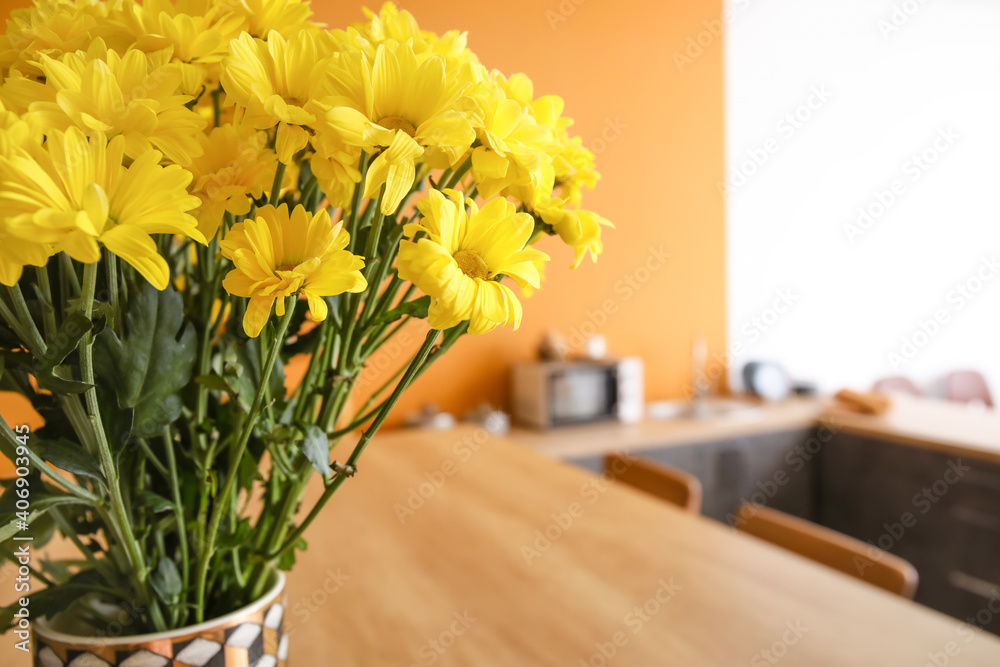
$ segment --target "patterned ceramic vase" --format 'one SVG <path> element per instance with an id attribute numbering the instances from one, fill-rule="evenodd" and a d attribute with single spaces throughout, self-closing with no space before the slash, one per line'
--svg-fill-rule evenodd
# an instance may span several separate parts
<path id="1" fill-rule="evenodd" d="M 54 631 L 43 623 L 34 623 L 35 667 L 287 667 L 288 639 L 284 632 L 285 576 L 280 574 L 276 585 L 258 601 L 232 613 L 209 622 L 169 632 L 119 637 L 81 637 Z"/>

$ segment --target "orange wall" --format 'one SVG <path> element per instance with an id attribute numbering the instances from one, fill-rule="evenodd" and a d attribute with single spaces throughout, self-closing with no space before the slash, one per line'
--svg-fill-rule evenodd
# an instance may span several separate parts
<path id="1" fill-rule="evenodd" d="M 553 256 L 542 290 L 524 302 L 524 319 L 519 332 L 499 331 L 477 338 L 467 337 L 411 388 L 394 414 L 397 420 L 408 410 L 428 400 L 459 413 L 483 400 L 504 404 L 508 392 L 507 372 L 511 361 L 530 358 L 543 331 L 553 326 L 568 334 L 592 321 L 587 312 L 601 314 L 610 299 L 613 312 L 599 328 L 613 353 L 638 355 L 646 359 L 647 397 L 657 399 L 681 396 L 690 380 L 690 347 L 692 335 L 706 334 L 711 355 L 725 347 L 724 210 L 714 185 L 723 175 L 723 89 L 721 40 L 716 40 L 680 73 L 673 56 L 721 13 L 721 0 L 616 0 L 507 0 L 502 3 L 481 3 L 462 0 L 406 0 L 399 5 L 411 11 L 423 28 L 441 32 L 450 29 L 468 30 L 469 44 L 485 65 L 508 73 L 525 72 L 535 81 L 535 94 L 556 93 L 566 100 L 566 114 L 576 119 L 575 131 L 594 149 L 602 148 L 602 135 L 614 122 L 623 128 L 597 155 L 597 166 L 603 177 L 595 191 L 585 194 L 584 205 L 612 220 L 618 228 L 606 232 L 605 253 L 596 265 L 587 261 L 571 272 L 569 251 L 552 242 L 543 247 Z M 661 248 L 671 255 L 665 267 L 655 272 L 630 296 L 620 283 L 645 265 L 652 250 Z M 350 2 L 325 2 L 313 3 L 320 20 L 337 27 L 358 18 Z"/>
<path id="2" fill-rule="evenodd" d="M 455 28 L 469 31 L 469 44 L 487 67 L 530 74 L 537 94 L 556 93 L 566 100 L 566 114 L 576 119 L 575 131 L 598 153 L 597 165 L 604 178 L 583 202 L 618 225 L 606 233 L 605 253 L 596 265 L 588 261 L 570 272 L 571 251 L 553 242 L 542 246 L 553 256 L 542 291 L 524 302 L 524 320 L 519 332 L 499 331 L 477 338 L 467 337 L 411 388 L 394 415 L 397 422 L 408 409 L 429 401 L 458 414 L 482 401 L 505 404 L 509 363 L 531 357 L 541 334 L 551 326 L 570 334 L 596 324 L 614 354 L 638 355 L 646 359 L 647 397 L 657 399 L 681 396 L 689 380 L 691 336 L 706 334 L 712 355 L 725 349 L 724 212 L 714 184 L 723 179 L 723 88 L 721 39 L 710 38 L 705 25 L 719 19 L 722 0 L 664 0 L 655 3 L 636 0 L 511 0 L 491 4 L 460 0 L 406 0 L 398 4 L 414 13 L 422 27 L 439 32 Z M 361 18 L 359 2 L 313 2 L 319 20 L 337 27 Z M 703 53 L 679 71 L 674 58 L 701 32 Z M 664 268 L 647 273 L 643 266 L 659 248 L 670 255 Z M 25 3 L 0 0 L 0 14 Z M 402 361 L 401 353 L 386 353 L 374 361 Z M 13 422 L 10 404 L 3 402 L 3 415 Z M 418 330 L 411 338 L 415 347 L 422 335 Z M 627 287 L 628 278 L 639 288 Z"/>

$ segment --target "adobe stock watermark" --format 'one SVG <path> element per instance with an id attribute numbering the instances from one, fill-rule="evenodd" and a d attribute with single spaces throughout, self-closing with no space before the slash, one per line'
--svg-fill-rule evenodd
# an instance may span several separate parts
<path id="1" fill-rule="evenodd" d="M 391 371 L 398 360 L 411 353 L 417 339 L 405 326 L 393 338 L 382 345 L 365 361 L 363 368 L 355 382 L 354 391 L 359 391 L 364 388 L 372 385 L 377 381 L 388 377 L 387 373 Z M 419 338 L 423 339 L 423 333 Z"/>
<path id="2" fill-rule="evenodd" d="M 724 351 L 713 353 L 707 363 L 705 372 L 684 387 L 683 394 L 687 400 L 712 389 L 729 368 L 735 368 L 736 362 L 748 354 L 747 344 L 756 342 L 775 326 L 782 318 L 794 308 L 800 297 L 789 288 L 782 288 L 777 291 L 770 304 L 761 310 L 758 314 L 747 319 L 739 329 L 740 337 L 732 340 Z"/>
<path id="3" fill-rule="evenodd" d="M 594 643 L 595 651 L 586 658 L 581 658 L 578 663 L 578 667 L 606 667 L 622 648 L 628 645 L 632 637 L 639 634 L 682 590 L 682 585 L 676 584 L 671 576 L 668 580 L 662 579 L 657 580 L 658 587 L 648 599 L 641 604 L 635 606 L 624 615 L 622 622 L 625 629 L 614 632 L 608 640 Z"/>
<path id="4" fill-rule="evenodd" d="M 785 467 L 777 469 L 768 479 L 758 480 L 755 484 L 756 490 L 747 497 L 740 498 L 738 514 L 730 513 L 726 516 L 727 523 L 735 530 L 743 526 L 758 513 L 760 509 L 765 508 L 780 493 L 781 489 L 790 483 L 794 475 L 802 472 L 806 467 L 839 432 L 839 425 L 834 417 L 823 417 L 814 435 L 804 442 L 796 444 L 784 457 Z"/>
<path id="5" fill-rule="evenodd" d="M 911 505 L 915 511 L 904 511 L 896 521 L 883 523 L 884 532 L 868 542 L 869 546 L 864 555 L 855 555 L 853 560 L 858 573 L 863 576 L 865 571 L 871 567 L 902 540 L 910 529 L 916 525 L 920 517 L 927 514 L 949 493 L 950 489 L 960 482 L 967 473 L 971 471 L 971 467 L 963 464 L 961 458 L 948 461 L 948 467 L 941 477 L 919 491 L 911 499 Z"/>
<path id="6" fill-rule="evenodd" d="M 888 41 L 893 34 L 897 32 L 909 23 L 920 10 L 927 4 L 929 0 L 904 0 L 893 4 L 890 13 L 882 18 L 877 23 L 877 27 L 883 39 Z"/>
<path id="7" fill-rule="evenodd" d="M 744 156 L 731 168 L 725 181 L 718 181 L 716 185 L 718 192 L 725 198 L 742 188 L 790 141 L 796 136 L 835 95 L 829 90 L 826 84 L 811 86 L 805 99 L 795 107 L 784 114 L 775 124 L 773 133 L 757 146 L 746 150 Z"/>
<path id="8" fill-rule="evenodd" d="M 751 5 L 752 0 L 734 0 L 731 4 L 733 8 L 724 8 L 719 17 L 715 19 L 701 21 L 702 30 L 688 37 L 683 49 L 675 51 L 672 56 L 675 65 L 681 74 L 723 37 L 725 27 L 729 26 L 744 11 Z"/>
<path id="9" fill-rule="evenodd" d="M 337 568 L 336 570 L 326 569 L 326 578 L 308 594 L 302 596 L 288 606 L 291 616 L 285 620 L 285 635 L 291 638 L 297 632 L 298 628 L 310 622 L 314 615 L 330 601 L 331 597 L 340 591 L 352 578 Z"/>
<path id="10" fill-rule="evenodd" d="M 545 11 L 545 17 L 552 31 L 557 30 L 559 26 L 569 20 L 570 17 L 575 14 L 579 7 L 585 4 L 589 0 L 561 0 L 557 5 Z"/>
<path id="11" fill-rule="evenodd" d="M 853 245 L 890 211 L 908 191 L 908 185 L 920 181 L 923 177 L 943 155 L 949 151 L 961 137 L 952 126 L 938 128 L 936 135 L 929 145 L 908 157 L 900 167 L 899 175 L 891 180 L 886 187 L 876 189 L 867 203 L 858 207 L 854 220 L 843 225 L 844 232 L 849 242 Z"/>
<path id="12" fill-rule="evenodd" d="M 809 631 L 809 627 L 803 624 L 801 620 L 797 619 L 793 622 L 788 620 L 785 624 L 785 628 L 780 637 L 769 646 L 755 654 L 750 661 L 751 667 L 765 667 L 778 664 L 789 652 L 792 647 L 796 646 Z"/>
<path id="13" fill-rule="evenodd" d="M 579 493 L 580 499 L 572 502 L 561 512 L 554 512 L 550 515 L 551 521 L 548 525 L 535 531 L 532 540 L 521 546 L 520 551 L 527 564 L 531 565 L 567 533 L 586 512 L 587 508 L 598 502 L 616 481 L 617 476 L 625 472 L 634 463 L 635 457 L 625 452 L 615 452 L 621 456 L 613 466 L 611 471 L 589 479 L 580 487 Z"/>
<path id="14" fill-rule="evenodd" d="M 629 301 L 650 282 L 654 274 L 664 268 L 672 254 L 665 251 L 662 245 L 655 247 L 650 247 L 644 260 L 634 269 L 628 272 L 614 283 L 613 290 L 615 296 L 605 299 L 598 308 L 586 310 L 585 321 L 570 327 L 567 338 L 567 351 L 584 349 L 587 340 L 605 327 L 612 318 L 620 312 L 622 306 Z"/>
<path id="15" fill-rule="evenodd" d="M 462 612 L 455 612 L 450 623 L 441 633 L 425 642 L 417 651 L 418 662 L 411 663 L 409 667 L 420 667 L 424 665 L 433 665 L 453 647 L 457 641 L 470 630 L 478 619 L 470 614 L 469 609 Z"/>
<path id="16" fill-rule="evenodd" d="M 975 271 L 948 291 L 945 298 L 946 303 L 934 309 L 929 317 L 919 320 L 909 334 L 903 335 L 898 346 L 886 354 L 886 359 L 892 369 L 897 370 L 914 360 L 953 320 L 954 316 L 965 308 L 986 289 L 1000 272 L 1000 264 L 995 253 L 989 257 L 983 257 Z"/>
<path id="17" fill-rule="evenodd" d="M 616 116 L 613 120 L 609 118 L 605 119 L 605 123 L 599 135 L 590 140 L 586 145 L 595 156 L 600 155 L 607 151 L 608 147 L 620 138 L 624 131 L 628 129 L 629 125 L 621 121 L 620 116 Z"/>
<path id="18" fill-rule="evenodd" d="M 405 525 L 420 509 L 444 487 L 448 480 L 457 474 L 463 465 L 471 460 L 492 437 L 488 428 L 477 428 L 452 445 L 450 456 L 446 458 L 433 470 L 424 472 L 422 481 L 408 488 L 405 501 L 395 503 L 393 509 L 401 525 Z"/>
<path id="19" fill-rule="evenodd" d="M 959 588 L 981 596 L 986 600 L 986 604 L 958 625 L 953 632 L 955 639 L 951 639 L 942 646 L 940 651 L 926 653 L 927 661 L 920 667 L 948 667 L 963 651 L 965 647 L 973 643 L 981 634 L 977 632 L 992 623 L 1000 613 L 1000 589 L 995 584 L 954 571 L 949 577 L 949 582 Z"/>

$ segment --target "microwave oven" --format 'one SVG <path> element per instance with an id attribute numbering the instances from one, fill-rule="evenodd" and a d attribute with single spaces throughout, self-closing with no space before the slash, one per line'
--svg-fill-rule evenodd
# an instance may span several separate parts
<path id="1" fill-rule="evenodd" d="M 634 422 L 640 420 L 644 411 L 644 382 L 642 361 L 636 357 L 615 360 L 546 361 L 514 364 L 512 374 L 512 402 L 515 421 L 521 425 L 544 429 L 607 420 Z"/>

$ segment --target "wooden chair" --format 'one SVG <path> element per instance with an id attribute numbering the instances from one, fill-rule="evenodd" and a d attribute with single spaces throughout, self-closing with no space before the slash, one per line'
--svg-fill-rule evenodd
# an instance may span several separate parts
<path id="1" fill-rule="evenodd" d="M 680 507 L 694 514 L 700 514 L 702 499 L 702 487 L 700 481 L 694 476 L 683 471 L 647 460 L 611 454 L 605 457 L 604 464 L 605 473 L 611 477 Z"/>
<path id="2" fill-rule="evenodd" d="M 879 394 L 886 395 L 895 393 L 898 394 L 906 394 L 914 396 L 923 396 L 923 393 L 909 378 L 900 376 L 894 376 L 879 379 L 873 386 L 873 391 Z"/>
<path id="3" fill-rule="evenodd" d="M 977 371 L 968 370 L 954 372 L 947 375 L 944 380 L 945 396 L 947 400 L 965 403 L 978 402 L 992 408 L 994 404 L 988 386 L 984 377 Z"/>
<path id="4" fill-rule="evenodd" d="M 744 504 L 739 510 L 737 527 L 747 533 L 834 569 L 901 596 L 912 599 L 918 585 L 918 572 L 909 562 L 892 554 L 838 532 L 776 510 Z"/>

